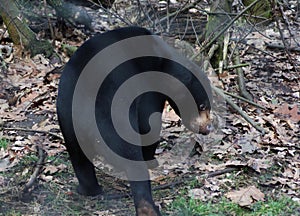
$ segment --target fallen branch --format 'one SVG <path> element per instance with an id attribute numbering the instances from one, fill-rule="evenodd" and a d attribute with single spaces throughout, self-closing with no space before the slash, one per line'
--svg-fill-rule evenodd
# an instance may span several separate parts
<path id="1" fill-rule="evenodd" d="M 170 188 L 172 188 L 187 181 L 191 181 L 196 179 L 199 178 L 204 178 L 202 179 L 211 178 L 217 176 L 235 171 L 237 171 L 241 169 L 240 167 L 229 167 L 222 170 L 219 170 L 211 172 L 207 174 L 204 174 L 199 177 L 197 176 L 193 176 L 186 178 L 184 178 L 180 180 L 162 185 L 154 187 L 153 186 L 153 191 L 165 189 Z M 101 195 L 93 197 L 92 199 L 99 199 L 104 200 L 119 199 L 133 196 L 130 194 L 132 193 L 123 194 L 125 193 L 121 194 L 113 194 Z"/>
<path id="2" fill-rule="evenodd" d="M 3 127 L 2 130 L 11 131 L 15 130 L 18 131 L 31 132 L 38 133 L 47 134 L 62 140 L 64 140 L 63 137 L 55 133 L 47 131 L 39 130 L 30 129 L 26 128 L 9 128 Z"/>
<path id="3" fill-rule="evenodd" d="M 235 68 L 245 67 L 251 65 L 248 63 L 243 63 L 235 65 L 224 67 L 223 70 L 237 69 Z M 216 68 L 215 71 L 218 71 L 219 69 L 220 68 Z"/>
<path id="4" fill-rule="evenodd" d="M 23 188 L 23 193 L 29 192 L 27 191 L 31 188 L 38 176 L 42 167 L 43 167 L 43 162 L 45 158 L 45 155 L 43 150 L 40 145 L 37 145 L 37 147 L 39 155 L 39 160 L 38 160 L 34 171 L 31 176 L 29 180 L 25 185 L 24 190 Z"/>
<path id="5" fill-rule="evenodd" d="M 194 176 L 186 178 L 173 182 L 158 186 L 154 187 L 153 190 L 159 190 L 168 188 L 172 188 L 177 185 L 180 184 L 184 183 L 186 181 L 191 181 L 200 178 L 200 179 L 203 178 L 203 179 L 210 178 L 224 174 L 229 173 L 231 172 L 240 170 L 240 168 L 234 167 L 229 167 L 222 170 L 219 170 L 208 173 L 209 174 L 204 174 L 198 177 Z"/>
<path id="6" fill-rule="evenodd" d="M 228 32 L 224 34 L 223 48 L 223 52 L 222 57 L 223 57 L 221 61 L 219 61 L 219 74 L 222 74 L 223 73 L 223 69 L 224 69 L 226 65 L 226 68 L 228 64 L 227 61 L 228 48 L 229 44 L 229 34 Z"/>
<path id="7" fill-rule="evenodd" d="M 297 46 L 293 47 L 285 47 L 284 45 L 276 44 L 265 42 L 265 43 L 267 47 L 267 48 L 274 49 L 289 50 L 289 51 L 300 52 L 300 47 L 295 47 Z"/>
<path id="8" fill-rule="evenodd" d="M 251 94 L 247 91 L 245 81 L 244 74 L 242 68 L 238 67 L 240 68 L 236 68 L 236 73 L 238 77 L 238 85 L 240 94 L 245 98 L 246 98 L 251 101 L 253 100 L 253 98 Z M 241 64 L 240 61 L 240 57 L 238 52 L 235 48 L 234 50 L 235 55 L 234 60 L 234 64 L 238 65 Z"/>
<path id="9" fill-rule="evenodd" d="M 235 104 L 231 99 L 226 96 L 224 91 L 212 85 L 211 86 L 212 88 L 215 92 L 217 94 L 224 98 L 227 103 L 234 109 L 248 122 L 259 131 L 264 134 L 265 133 L 264 129 L 255 123 L 254 123 L 252 119 Z M 208 59 L 210 59 L 213 54 L 213 53 L 217 48 L 216 44 L 215 46 L 214 44 L 209 51 L 208 54 Z M 242 97 L 239 98 L 242 100 L 248 100 L 246 101 L 256 106 L 260 107 L 264 109 L 264 108 L 257 104 L 253 102 Z M 209 65 L 209 60 L 205 60 L 204 63 L 204 71 L 206 71 L 208 69 Z M 236 95 L 232 95 L 230 96 L 234 96 Z"/>
<path id="10" fill-rule="evenodd" d="M 203 68 L 205 72 L 206 71 L 207 71 L 210 65 L 210 61 L 209 61 L 212 57 L 214 53 L 218 48 L 219 46 L 215 44 L 213 44 L 208 53 L 208 57 L 204 62 Z M 190 58 L 193 59 L 193 58 L 194 57 Z"/>
<path id="11" fill-rule="evenodd" d="M 266 109 L 266 108 L 256 103 L 245 98 L 238 95 L 233 94 L 225 91 L 221 89 L 220 89 L 222 92 L 230 96 L 234 97 L 250 104 L 262 109 Z"/>
<path id="12" fill-rule="evenodd" d="M 224 98 L 227 103 L 234 109 L 249 123 L 256 129 L 263 134 L 265 134 L 265 130 L 256 123 L 238 106 L 223 93 L 223 91 L 216 87 L 212 86 L 212 89 L 219 95 Z"/>

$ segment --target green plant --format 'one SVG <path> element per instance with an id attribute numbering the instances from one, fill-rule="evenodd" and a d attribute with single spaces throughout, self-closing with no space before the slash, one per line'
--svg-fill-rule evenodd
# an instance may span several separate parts
<path id="1" fill-rule="evenodd" d="M 297 215 L 300 211 L 300 204 L 290 198 L 286 197 L 282 197 L 278 199 L 273 199 L 271 198 L 264 202 L 258 202 L 249 208 L 243 208 L 227 199 L 223 198 L 218 201 L 211 202 L 204 202 L 197 199 L 190 198 L 186 197 L 180 197 L 171 204 L 170 209 L 176 216 L 202 216 L 206 215 L 213 216 L 231 215 L 242 216 L 269 216 L 292 215 Z"/>
<path id="2" fill-rule="evenodd" d="M 7 149 L 8 146 L 8 142 L 9 143 L 7 139 L 3 138 L 0 138 L 0 148 Z"/>

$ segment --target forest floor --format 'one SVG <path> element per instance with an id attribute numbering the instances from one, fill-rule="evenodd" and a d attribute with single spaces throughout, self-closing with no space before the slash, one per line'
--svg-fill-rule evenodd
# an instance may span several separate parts
<path id="1" fill-rule="evenodd" d="M 214 118 L 221 122 L 216 131 L 205 137 L 196 135 L 196 143 L 185 160 L 173 160 L 170 155 L 173 145 L 180 144 L 184 150 L 192 135 L 184 127 L 172 111 L 166 110 L 163 116 L 163 126 L 161 144 L 157 151 L 157 158 L 166 162 L 160 168 L 151 172 L 153 183 L 155 201 L 165 215 L 300 215 L 300 73 L 299 41 L 300 35 L 299 21 L 291 22 L 289 27 L 293 32 L 292 44 L 299 49 L 286 51 L 282 45 L 279 32 L 273 30 L 273 24 L 260 31 L 254 31 L 245 38 L 245 43 L 239 45 L 241 63 L 249 63 L 243 69 L 247 89 L 253 97 L 253 101 L 260 106 L 250 104 L 235 97 L 227 96 L 235 103 L 257 124 L 264 129 L 263 133 L 254 128 L 234 109 L 227 105 L 225 114 L 214 113 Z M 69 57 L 62 49 L 62 43 L 79 47 L 88 37 L 84 32 L 70 28 L 61 40 L 56 41 L 55 48 L 61 60 L 57 58 L 48 59 L 40 55 L 31 58 L 25 54 L 20 56 L 15 51 L 3 59 L 0 75 L 0 157 L 0 215 L 135 215 L 128 182 L 114 178 L 97 169 L 98 182 L 104 187 L 104 195 L 92 198 L 78 195 L 75 190 L 77 182 L 61 137 L 56 114 L 56 99 L 61 67 L 68 61 Z M 226 92 L 238 95 L 237 75 L 233 69 L 227 69 L 216 77 L 208 72 L 209 78 Z M 28 190 L 24 189 L 32 177 L 35 181 Z M 289 30 L 282 31 L 288 38 Z M 278 44 L 276 48 L 265 44 Z M 0 31 L 5 32 L 4 26 L 0 26 Z M 39 175 L 34 175 L 35 170 L 39 171 Z"/>

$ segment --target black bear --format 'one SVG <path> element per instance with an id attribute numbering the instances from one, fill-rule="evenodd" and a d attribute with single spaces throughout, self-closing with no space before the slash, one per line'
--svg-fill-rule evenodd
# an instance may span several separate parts
<path id="1" fill-rule="evenodd" d="M 137 215 L 142 216 L 146 215 L 150 216 L 161 215 L 152 198 L 151 188 L 148 168 L 153 166 L 154 156 L 158 141 L 161 125 L 161 115 L 166 101 L 168 101 L 177 114 L 182 118 L 183 124 L 196 133 L 208 134 L 212 128 L 210 120 L 211 100 L 212 95 L 209 81 L 203 71 L 191 72 L 189 66 L 195 67 L 193 63 L 183 64 L 180 59 L 174 57 L 173 51 L 160 41 L 148 30 L 138 27 L 126 27 L 99 34 L 86 41 L 75 53 L 65 66 L 60 79 L 57 102 L 57 110 L 59 123 L 72 164 L 79 183 L 77 190 L 80 194 L 92 196 L 101 194 L 102 190 L 97 181 L 93 163 L 93 158 L 99 154 L 104 154 L 108 162 L 125 172 L 130 183 Z M 125 134 L 125 138 L 119 135 L 120 131 Z M 195 104 L 196 110 L 191 108 Z M 123 84 L 128 82 L 127 87 Z M 132 130 L 134 135 L 126 135 L 131 134 Z"/>

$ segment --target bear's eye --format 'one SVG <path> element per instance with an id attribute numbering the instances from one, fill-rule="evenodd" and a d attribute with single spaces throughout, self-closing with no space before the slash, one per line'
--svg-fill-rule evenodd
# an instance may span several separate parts
<path id="1" fill-rule="evenodd" d="M 206 110 L 206 106 L 203 104 L 202 103 L 199 107 L 199 110 L 202 111 Z"/>

